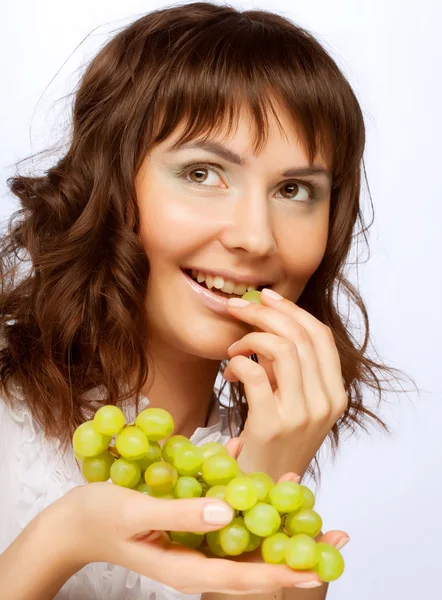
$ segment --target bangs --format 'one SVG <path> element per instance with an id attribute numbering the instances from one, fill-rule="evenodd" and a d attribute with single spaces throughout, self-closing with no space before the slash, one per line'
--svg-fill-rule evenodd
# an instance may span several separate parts
<path id="1" fill-rule="evenodd" d="M 280 19 L 279 27 L 241 17 L 236 13 L 212 24 L 206 20 L 201 28 L 194 24 L 191 39 L 169 31 L 169 44 L 158 42 L 158 47 L 167 48 L 167 56 L 163 55 L 157 64 L 168 67 L 158 75 L 158 83 L 155 95 L 156 117 L 151 126 L 156 135 L 149 135 L 152 144 L 160 143 L 170 136 L 182 122 L 186 126 L 172 148 L 195 139 L 204 139 L 224 133 L 229 136 L 238 125 L 241 110 L 245 107 L 249 109 L 253 151 L 258 154 L 267 141 L 269 125 L 268 115 L 273 113 L 280 132 L 285 135 L 278 114 L 278 107 L 284 108 L 292 119 L 302 145 L 311 165 L 318 154 L 323 154 L 328 161 L 335 186 L 360 163 L 364 145 L 364 128 L 359 106 L 350 86 L 331 58 L 310 34 L 276 15 L 269 15 L 275 19 Z"/>

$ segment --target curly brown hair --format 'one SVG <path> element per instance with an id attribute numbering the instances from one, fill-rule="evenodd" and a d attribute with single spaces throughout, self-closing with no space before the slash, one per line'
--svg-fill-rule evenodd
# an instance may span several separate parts
<path id="1" fill-rule="evenodd" d="M 66 444 L 91 407 L 84 392 L 98 385 L 104 385 L 108 395 L 104 403 L 116 404 L 135 396 L 136 410 L 148 373 L 148 332 L 144 304 L 150 266 L 139 236 L 139 221 L 134 182 L 139 167 L 150 148 L 166 139 L 184 119 L 187 127 L 177 144 L 218 130 L 229 114 L 229 128 L 245 102 L 250 106 L 256 126 L 255 148 L 258 152 L 267 137 L 267 109 L 277 116 L 269 99 L 272 93 L 286 105 L 301 133 L 302 142 L 311 163 L 320 148 L 331 152 L 333 178 L 328 246 L 321 264 L 309 281 L 297 303 L 332 329 L 341 360 L 343 380 L 349 399 L 348 408 L 329 433 L 334 455 L 342 428 L 365 427 L 367 417 L 387 431 L 387 425 L 363 403 L 363 385 L 375 391 L 380 402 L 385 383 L 400 373 L 368 357 L 369 321 L 363 301 L 344 273 L 353 240 L 361 235 L 368 241 L 359 198 L 366 132 L 362 112 L 352 88 L 328 52 L 312 34 L 282 16 L 262 10 L 240 11 L 228 5 L 197 2 L 153 11 L 114 34 L 87 67 L 76 90 L 69 147 L 61 159 L 41 176 L 17 175 L 6 180 L 12 193 L 19 198 L 22 208 L 13 214 L 1 242 L 0 336 L 4 339 L 0 355 L 0 389 L 8 402 L 14 403 L 13 387 L 17 385 L 33 415 L 48 437 L 56 437 Z M 359 345 L 336 305 L 340 291 L 361 311 L 365 333 Z M 232 432 L 233 416 L 243 429 L 248 410 L 242 383 L 232 383 L 230 392 L 229 423 Z M 30 260 L 29 269 L 18 276 L 22 260 Z M 220 402 L 223 386 L 213 398 Z"/>

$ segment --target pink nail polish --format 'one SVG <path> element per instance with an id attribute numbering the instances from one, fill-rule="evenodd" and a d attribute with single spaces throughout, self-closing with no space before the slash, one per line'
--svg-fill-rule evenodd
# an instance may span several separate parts
<path id="1" fill-rule="evenodd" d="M 322 585 L 322 582 L 317 582 L 319 581 L 312 580 L 312 581 L 295 584 L 295 587 L 302 588 L 313 588 L 318 587 Z"/>
<path id="2" fill-rule="evenodd" d="M 283 298 L 283 296 L 282 296 L 273 290 L 272 290 L 268 288 L 264 288 L 261 293 L 265 296 L 272 299 L 277 300 L 282 300 Z"/>
<path id="3" fill-rule="evenodd" d="M 230 298 L 228 301 L 228 305 L 235 307 L 244 307 L 250 304 L 250 302 L 241 298 Z"/>
<path id="4" fill-rule="evenodd" d="M 336 549 L 341 550 L 350 540 L 350 538 L 349 537 L 345 537 L 340 540 L 339 541 L 336 545 Z"/>

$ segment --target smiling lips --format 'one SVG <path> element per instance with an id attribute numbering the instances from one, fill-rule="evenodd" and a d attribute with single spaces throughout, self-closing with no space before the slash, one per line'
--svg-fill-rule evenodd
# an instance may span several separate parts
<path id="1" fill-rule="evenodd" d="M 241 296 L 247 291 L 256 290 L 257 286 L 251 284 L 239 282 L 234 282 L 233 280 L 225 279 L 221 276 L 218 275 L 214 276 L 200 271 L 192 270 L 191 273 L 191 277 L 201 285 L 204 284 L 208 290 L 215 288 L 216 291 L 220 291 L 227 295 Z"/>
<path id="2" fill-rule="evenodd" d="M 229 297 L 237 297 L 230 294 L 226 294 L 216 288 L 216 292 L 210 290 L 194 280 L 184 269 L 182 272 L 187 282 L 195 293 L 200 301 L 208 308 L 214 312 L 225 315 L 228 314 L 227 304 Z"/>

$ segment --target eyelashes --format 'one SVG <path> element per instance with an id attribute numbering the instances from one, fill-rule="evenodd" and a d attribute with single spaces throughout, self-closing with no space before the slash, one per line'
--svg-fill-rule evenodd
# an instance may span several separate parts
<path id="1" fill-rule="evenodd" d="M 310 196 L 310 200 L 298 200 L 287 198 L 282 198 L 289 201 L 311 204 L 319 200 L 323 192 L 322 187 L 315 182 L 310 180 L 288 180 L 282 183 L 279 189 L 288 185 L 297 185 L 306 188 L 309 192 Z M 194 161 L 179 167 L 174 173 L 178 178 L 184 178 L 190 173 L 195 170 L 202 169 L 212 170 L 220 176 L 220 175 L 217 169 L 222 167 L 213 163 L 205 162 L 198 162 Z M 201 188 L 203 187 L 212 188 L 217 186 L 208 185 L 203 182 L 196 182 L 185 180 L 187 184 Z"/>

